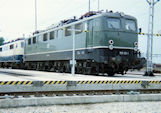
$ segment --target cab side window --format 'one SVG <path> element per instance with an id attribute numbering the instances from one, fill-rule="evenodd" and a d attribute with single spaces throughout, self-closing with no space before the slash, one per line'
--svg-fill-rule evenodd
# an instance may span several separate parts
<path id="1" fill-rule="evenodd" d="M 29 38 L 28 41 L 28 45 L 31 45 L 31 38 Z"/>
<path id="2" fill-rule="evenodd" d="M 79 34 L 82 33 L 82 29 L 83 29 L 82 23 L 77 24 L 75 26 L 75 31 L 76 29 L 75 34 Z"/>
<path id="3" fill-rule="evenodd" d="M 53 30 L 51 33 L 50 31 L 50 40 L 54 39 L 56 37 L 54 36 L 55 34 Z"/>
<path id="4" fill-rule="evenodd" d="M 2 52 L 2 48 L 0 48 L 0 52 Z"/>
<path id="5" fill-rule="evenodd" d="M 33 44 L 37 43 L 36 42 L 36 37 L 33 37 Z"/>
<path id="6" fill-rule="evenodd" d="M 67 27 L 65 29 L 65 36 L 71 36 L 72 34 L 72 30 L 71 26 Z"/>
<path id="7" fill-rule="evenodd" d="M 14 49 L 14 45 L 12 45 L 14 44 L 10 45 L 10 49 Z"/>
<path id="8" fill-rule="evenodd" d="M 47 41 L 47 33 L 46 33 L 44 34 L 43 35 L 43 41 Z"/>

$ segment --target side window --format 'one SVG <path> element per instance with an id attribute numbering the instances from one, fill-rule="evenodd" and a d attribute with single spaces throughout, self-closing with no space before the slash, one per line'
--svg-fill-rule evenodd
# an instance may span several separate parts
<path id="1" fill-rule="evenodd" d="M 21 48 L 24 48 L 24 42 L 21 42 Z"/>
<path id="2" fill-rule="evenodd" d="M 36 42 L 36 37 L 33 37 L 33 44 L 37 43 Z"/>
<path id="3" fill-rule="evenodd" d="M 31 45 L 31 38 L 29 38 L 28 41 L 28 45 Z"/>
<path id="4" fill-rule="evenodd" d="M 46 33 L 44 34 L 43 35 L 43 41 L 47 41 L 47 33 Z"/>
<path id="5" fill-rule="evenodd" d="M 71 30 L 71 26 L 67 27 L 66 26 L 65 32 L 65 36 L 71 36 L 72 32 Z"/>
<path id="6" fill-rule="evenodd" d="M 51 33 L 50 31 L 50 40 L 54 39 L 55 38 L 54 35 L 55 35 L 53 30 Z"/>
<path id="7" fill-rule="evenodd" d="M 14 49 L 14 45 L 12 45 L 14 44 L 10 45 L 10 49 Z"/>
<path id="8" fill-rule="evenodd" d="M 2 48 L 0 48 L 0 52 L 2 52 Z"/>
<path id="9" fill-rule="evenodd" d="M 76 24 L 75 27 L 76 31 L 75 34 L 79 34 L 82 33 L 82 29 L 83 29 L 82 23 L 78 23 L 80 24 Z M 77 30 L 78 30 L 78 31 L 77 32 Z"/>

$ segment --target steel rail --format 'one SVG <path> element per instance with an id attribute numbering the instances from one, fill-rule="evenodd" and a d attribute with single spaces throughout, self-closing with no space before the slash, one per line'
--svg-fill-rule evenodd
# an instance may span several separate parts
<path id="1" fill-rule="evenodd" d="M 153 89 L 149 90 L 145 89 L 146 90 L 142 90 L 138 89 L 140 90 L 103 90 L 87 91 L 43 91 L 27 92 L 10 92 L 0 93 L 0 99 L 15 98 L 21 98 L 38 97 L 54 97 L 71 96 L 84 96 L 89 95 L 87 96 L 102 95 L 119 95 L 126 94 L 130 95 L 143 94 L 161 94 L 161 89 Z"/>

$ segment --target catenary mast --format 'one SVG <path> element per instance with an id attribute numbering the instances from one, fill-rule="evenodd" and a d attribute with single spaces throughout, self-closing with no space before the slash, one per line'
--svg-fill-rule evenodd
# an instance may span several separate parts
<path id="1" fill-rule="evenodd" d="M 145 76 L 153 76 L 153 62 L 151 61 L 153 61 L 152 57 L 153 51 L 153 36 L 154 22 L 154 5 L 161 0 L 146 0 L 149 5 L 149 19 L 148 28 L 148 32 L 147 47 L 147 66 Z"/>

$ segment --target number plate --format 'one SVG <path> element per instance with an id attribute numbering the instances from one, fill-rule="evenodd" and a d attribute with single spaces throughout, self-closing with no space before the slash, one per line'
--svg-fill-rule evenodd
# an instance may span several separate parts
<path id="1" fill-rule="evenodd" d="M 119 54 L 122 55 L 129 55 L 129 52 L 125 51 L 120 51 Z"/>

